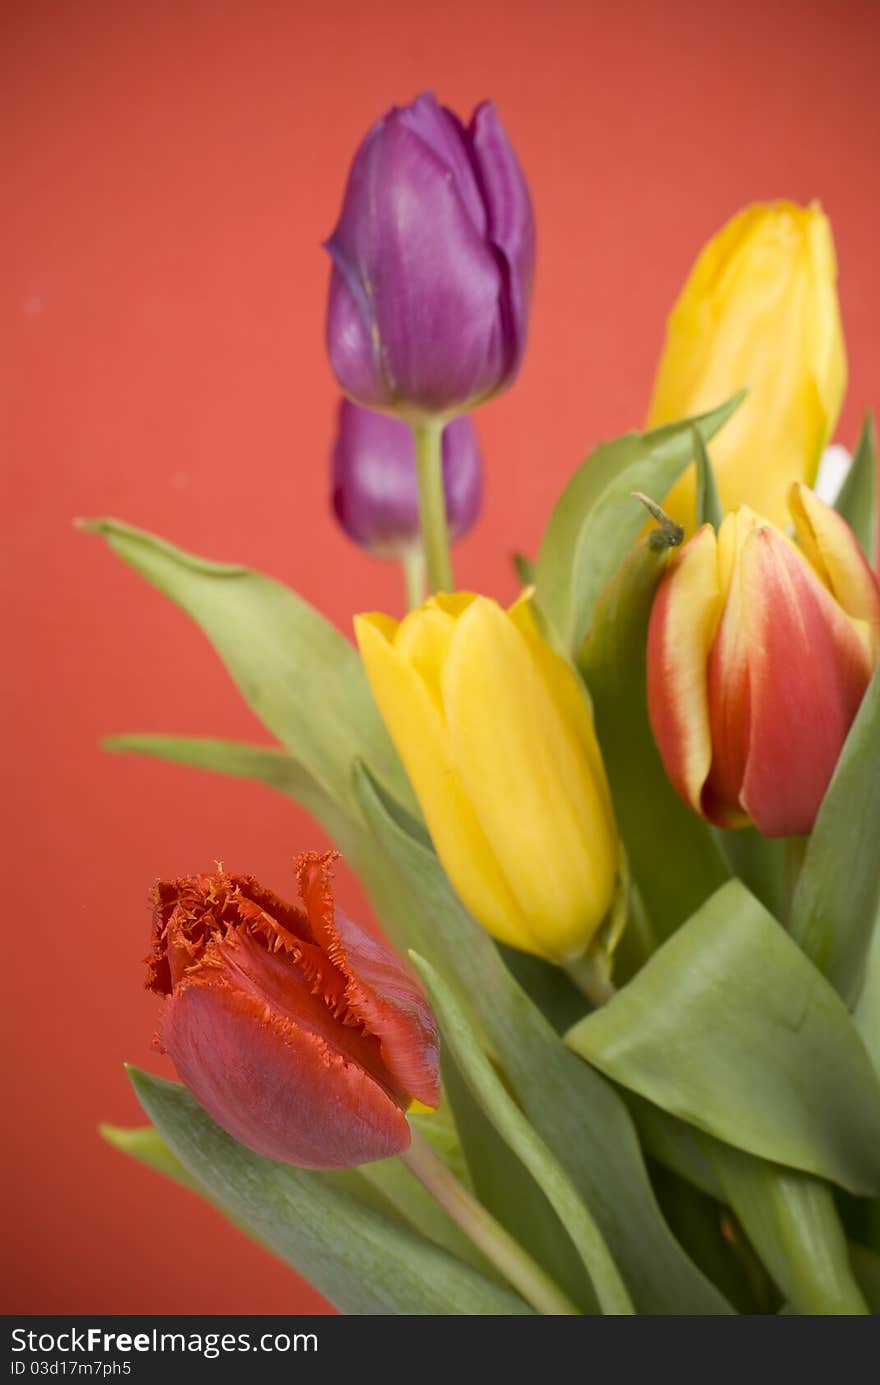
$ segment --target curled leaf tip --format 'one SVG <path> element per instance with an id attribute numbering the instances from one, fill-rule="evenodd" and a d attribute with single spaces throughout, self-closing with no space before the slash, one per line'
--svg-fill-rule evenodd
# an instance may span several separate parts
<path id="1" fill-rule="evenodd" d="M 660 527 L 652 531 L 649 537 L 649 545 L 654 550 L 660 552 L 670 548 L 680 546 L 684 538 L 684 529 L 669 516 L 658 503 L 641 491 L 632 491 L 630 495 L 641 502 Z"/>

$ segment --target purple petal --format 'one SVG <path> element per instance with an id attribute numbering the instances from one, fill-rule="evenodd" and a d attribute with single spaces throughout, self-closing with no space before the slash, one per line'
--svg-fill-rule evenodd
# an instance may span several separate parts
<path id="1" fill-rule="evenodd" d="M 485 239 L 487 232 L 487 213 L 472 161 L 469 136 L 459 118 L 449 109 L 440 107 L 431 93 L 421 94 L 410 106 L 395 111 L 395 116 L 408 129 L 422 140 L 452 175 L 456 188 L 481 239 Z"/>
<path id="2" fill-rule="evenodd" d="M 350 538 L 377 556 L 401 559 L 419 539 L 418 497 L 413 440 L 409 426 L 394 417 L 374 413 L 345 400 L 340 403 L 337 435 L 333 451 L 333 508 L 341 525 Z M 465 415 L 448 424 L 443 437 L 444 485 L 451 538 L 458 538 L 474 524 L 480 510 L 482 483 L 479 447 L 471 421 Z"/>
<path id="3" fill-rule="evenodd" d="M 512 357 L 511 374 L 518 369 L 524 352 L 534 279 L 535 257 L 535 227 L 533 210 L 527 184 L 517 157 L 498 118 L 493 102 L 484 102 L 474 111 L 470 131 L 487 211 L 489 234 L 508 265 L 507 290 Z"/>
<path id="4" fill-rule="evenodd" d="M 363 303 L 357 280 L 343 260 L 334 254 L 334 266 L 331 277 L 326 330 L 327 349 L 334 372 L 349 394 L 365 404 L 381 407 L 388 397 L 388 388 L 375 347 L 371 318 Z"/>

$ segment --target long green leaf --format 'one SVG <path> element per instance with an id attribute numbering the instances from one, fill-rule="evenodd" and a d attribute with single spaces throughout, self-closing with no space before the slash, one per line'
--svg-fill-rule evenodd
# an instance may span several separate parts
<path id="1" fill-rule="evenodd" d="M 880 1255 L 856 1243 L 850 1243 L 849 1252 L 853 1272 L 872 1315 L 880 1315 Z"/>
<path id="2" fill-rule="evenodd" d="M 873 935 L 880 929 L 880 668 L 874 676 L 851 729 L 809 841 L 793 901 L 791 934 L 852 1009 L 864 985 L 866 965 Z"/>
<path id="3" fill-rule="evenodd" d="M 863 987 L 853 1014 L 853 1018 L 874 1064 L 876 1071 L 880 1077 L 880 926 L 875 925 L 872 939 L 866 962 Z"/>
<path id="4" fill-rule="evenodd" d="M 472 1264 L 490 1278 L 497 1279 L 497 1274 L 460 1229 L 411 1175 L 400 1159 L 394 1157 L 354 1169 L 330 1171 L 311 1171 L 306 1176 L 338 1189 L 390 1217 L 399 1219 L 454 1255 Z M 113 1147 L 205 1198 L 241 1230 L 263 1245 L 244 1223 L 210 1194 L 170 1150 L 156 1130 L 151 1127 L 125 1128 L 102 1124 L 100 1133 Z"/>
<path id="5" fill-rule="evenodd" d="M 444 1046 L 443 1059 L 444 1088 L 453 1107 L 472 1184 L 479 1200 L 583 1313 L 594 1314 L 600 1311 L 589 1274 L 571 1238 L 540 1185 L 504 1138 L 496 1129 L 460 1073 L 448 1046 Z"/>
<path id="6" fill-rule="evenodd" d="M 677 1116 L 735 1146 L 771 1160 L 826 1177 L 855 1192 L 875 1195 L 880 1187 L 880 1085 L 860 1037 L 839 997 L 772 917 L 737 880 L 725 885 L 657 951 L 635 978 L 603 1008 L 579 1022 L 567 1036 L 571 1047 L 609 1076 Z"/>
<path id="7" fill-rule="evenodd" d="M 646 1149 L 652 1157 L 719 1203 L 728 1203 L 748 1233 L 753 1246 L 782 1293 L 798 1313 L 862 1312 L 845 1249 L 843 1230 L 827 1183 L 758 1158 L 712 1138 L 633 1094 L 628 1101 Z"/>
<path id="8" fill-rule="evenodd" d="M 424 982 L 440 1022 L 442 1033 L 457 1066 L 489 1120 L 529 1170 L 568 1231 L 590 1277 L 603 1313 L 607 1315 L 626 1315 L 634 1312 L 631 1300 L 599 1229 L 565 1172 L 506 1090 L 486 1057 L 451 988 L 426 960 L 413 953 L 412 959 Z"/>
<path id="9" fill-rule="evenodd" d="M 789 1170 L 775 1169 L 768 1174 L 768 1164 L 713 1140 L 708 1143 L 725 1192 L 749 1238 L 783 1295 L 799 1314 L 846 1315 L 865 1314 L 869 1311 L 850 1268 L 846 1241 L 829 1187 L 816 1179 Z"/>
<path id="10" fill-rule="evenodd" d="M 119 556 L 190 615 L 210 640 L 251 709 L 336 803 L 348 805 L 351 792 L 351 765 L 361 757 L 388 791 L 416 812 L 409 784 L 377 710 L 356 651 L 315 609 L 279 582 L 241 567 L 212 562 L 185 552 L 159 538 L 110 518 L 91 522 L 84 527 L 100 534 Z"/>
<path id="11" fill-rule="evenodd" d="M 356 849 L 354 840 L 360 830 L 356 806 L 348 811 L 340 806 L 301 764 L 285 750 L 209 738 L 154 734 L 123 734 L 105 738 L 102 748 L 115 753 L 132 753 L 239 778 L 262 782 L 297 801 L 318 820 L 346 854 Z"/>
<path id="12" fill-rule="evenodd" d="M 835 507 L 854 531 L 872 567 L 877 563 L 877 507 L 878 461 L 875 426 L 872 413 L 867 412 L 853 458 L 851 467 L 838 496 Z"/>
<path id="13" fill-rule="evenodd" d="M 696 467 L 696 521 L 698 526 L 708 523 L 718 530 L 721 525 L 723 514 L 714 471 L 706 443 L 699 429 L 694 428 L 692 432 L 693 451 Z"/>
<path id="14" fill-rule="evenodd" d="M 704 441 L 712 437 L 734 412 L 743 396 L 738 395 L 710 413 L 644 433 L 631 433 L 598 447 L 572 476 L 555 507 L 542 542 L 536 570 L 536 603 L 560 648 L 573 655 L 591 625 L 594 606 L 601 591 L 612 578 L 644 524 L 644 518 L 632 503 L 631 492 L 639 490 L 661 501 L 693 458 L 692 429 L 697 426 Z"/>
<path id="15" fill-rule="evenodd" d="M 665 569 L 668 554 L 656 552 L 646 540 L 633 549 L 597 603 L 594 623 L 577 661 L 592 698 L 596 727 L 608 775 L 618 822 L 633 872 L 655 931 L 664 938 L 685 920 L 730 876 L 709 826 L 683 803 L 669 781 L 653 737 L 648 716 L 646 686 L 646 648 L 649 619 L 655 593 Z"/>
<path id="16" fill-rule="evenodd" d="M 531 1312 L 518 1297 L 392 1217 L 388 1217 L 330 1180 L 262 1158 L 238 1144 L 216 1126 L 183 1087 L 132 1069 L 131 1077 L 138 1099 L 169 1148 L 193 1176 L 261 1240 L 308 1278 L 342 1312 L 358 1315 L 414 1314 L 425 1315 L 516 1315 Z"/>
<path id="17" fill-rule="evenodd" d="M 413 948 L 430 959 L 473 1024 L 481 1024 L 494 1059 L 533 1127 L 561 1164 L 596 1221 L 640 1314 L 724 1314 L 732 1309 L 685 1255 L 663 1221 L 649 1182 L 632 1122 L 620 1097 L 603 1078 L 571 1054 L 504 965 L 494 944 L 464 910 L 430 848 L 362 769 L 357 775 L 363 809 L 386 867 L 369 885 L 388 934 L 400 949 Z M 383 887 L 392 877 L 397 883 L 392 898 L 382 898 Z"/>

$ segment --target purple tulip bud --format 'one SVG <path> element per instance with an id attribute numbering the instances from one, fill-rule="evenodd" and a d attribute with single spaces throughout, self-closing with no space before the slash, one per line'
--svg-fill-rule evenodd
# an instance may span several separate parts
<path id="1" fill-rule="evenodd" d="M 410 106 L 393 108 L 371 128 L 356 155 L 350 172 L 340 219 L 326 246 L 333 260 L 327 323 L 328 349 L 333 369 L 344 392 L 362 405 L 415 418 L 458 415 L 509 385 L 519 369 L 524 352 L 534 271 L 535 231 L 529 192 L 520 166 L 490 101 L 477 106 L 468 128 L 430 94 L 422 94 Z"/>
<path id="2" fill-rule="evenodd" d="M 333 451 L 333 507 L 338 520 L 348 536 L 375 556 L 400 559 L 413 548 L 420 536 L 419 507 L 413 436 L 410 427 L 398 419 L 366 410 L 344 399 L 340 402 L 337 435 Z M 450 422 L 443 431 L 442 446 L 444 488 L 450 539 L 457 539 L 470 529 L 478 517 L 482 496 L 482 474 L 479 447 L 471 420 L 464 415 Z"/>

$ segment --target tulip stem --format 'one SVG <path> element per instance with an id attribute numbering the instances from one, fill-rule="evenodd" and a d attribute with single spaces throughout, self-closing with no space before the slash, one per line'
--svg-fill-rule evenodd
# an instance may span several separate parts
<path id="1" fill-rule="evenodd" d="M 401 561 L 404 576 L 406 607 L 408 611 L 415 609 L 423 603 L 425 595 L 425 561 L 423 549 L 420 544 L 409 549 L 403 557 Z"/>
<path id="2" fill-rule="evenodd" d="M 523 1248 L 456 1177 L 423 1137 L 411 1127 L 412 1141 L 409 1150 L 400 1157 L 411 1173 L 504 1277 L 537 1312 L 544 1315 L 580 1315 L 580 1310 Z"/>
<path id="3" fill-rule="evenodd" d="M 415 447 L 422 543 L 426 561 L 428 588 L 431 593 L 453 590 L 453 582 L 447 524 L 442 462 L 442 446 L 443 424 L 433 420 L 412 424 Z"/>
<path id="4" fill-rule="evenodd" d="M 606 955 L 600 953 L 592 954 L 588 953 L 573 961 L 565 964 L 565 970 L 574 984 L 595 1008 L 600 1008 L 615 996 L 616 990 L 610 976 L 610 962 Z"/>

